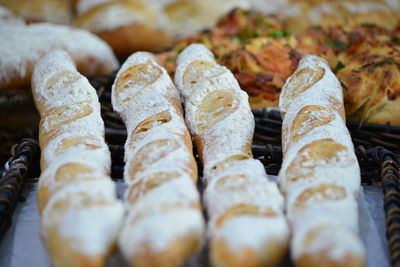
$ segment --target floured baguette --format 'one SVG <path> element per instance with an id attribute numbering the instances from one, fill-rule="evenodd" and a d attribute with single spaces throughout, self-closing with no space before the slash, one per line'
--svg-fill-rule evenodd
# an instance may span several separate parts
<path id="1" fill-rule="evenodd" d="M 166 70 L 159 66 L 151 54 L 143 52 L 137 52 L 129 57 L 118 73 L 112 89 L 112 103 L 115 111 L 119 113 L 127 127 L 128 137 L 125 146 L 125 164 L 124 177 L 127 187 L 125 198 L 128 214 L 119 236 L 118 243 L 123 255 L 131 266 L 180 266 L 201 246 L 204 229 L 204 220 L 202 215 L 198 192 L 195 185 L 197 178 L 197 168 L 192 151 L 192 145 L 189 133 L 184 123 L 179 95 Z"/>
<path id="2" fill-rule="evenodd" d="M 283 212 L 283 199 L 275 183 L 269 182 L 264 168 L 261 162 L 252 158 L 251 145 L 254 128 L 254 119 L 249 106 L 247 94 L 241 90 L 236 80 L 230 71 L 216 63 L 211 52 L 202 45 L 194 44 L 184 50 L 178 58 L 178 64 L 175 76 L 175 82 L 184 100 L 186 121 L 189 128 L 204 166 L 204 183 L 206 184 L 204 200 L 209 218 L 208 233 L 210 248 L 210 257 L 214 266 L 269 266 L 278 263 L 285 254 L 289 235 L 288 228 Z"/>
<path id="3" fill-rule="evenodd" d="M 41 120 L 39 128 L 39 141 L 42 152 L 41 161 L 41 173 L 38 189 L 38 205 L 41 212 L 41 228 L 42 236 L 47 248 L 54 266 L 103 266 L 114 245 L 124 211 L 122 204 L 117 200 L 115 184 L 111 181 L 109 176 L 111 159 L 109 150 L 104 140 L 104 124 L 100 115 L 100 107 L 97 97 L 96 92 L 85 77 L 78 73 L 72 59 L 63 51 L 55 51 L 46 55 L 34 66 L 32 86 L 36 106 L 41 116 Z"/>
<path id="4" fill-rule="evenodd" d="M 61 49 L 67 51 L 74 61 L 79 71 L 86 76 L 91 77 L 99 75 L 107 74 L 118 68 L 119 65 L 110 47 L 94 35 L 86 31 L 65 26 L 40 23 L 27 25 L 19 24 L 0 23 L 0 41 L 1 45 L 0 54 L 0 92 L 8 90 L 21 89 L 29 88 L 31 80 L 32 69 L 34 65 L 42 56 L 51 51 L 57 49 Z"/>
<path id="5" fill-rule="evenodd" d="M 282 190 L 286 196 L 286 205 L 287 215 L 291 225 L 293 238 L 291 244 L 292 257 L 297 266 L 364 266 L 365 262 L 364 248 L 358 235 L 358 215 L 357 202 L 360 186 L 360 171 L 350 136 L 345 124 L 342 89 L 338 81 L 325 61 L 317 56 L 307 55 L 302 58 L 296 72 L 287 80 L 280 97 L 280 108 L 283 114 L 282 139 L 284 157 L 278 181 Z"/>

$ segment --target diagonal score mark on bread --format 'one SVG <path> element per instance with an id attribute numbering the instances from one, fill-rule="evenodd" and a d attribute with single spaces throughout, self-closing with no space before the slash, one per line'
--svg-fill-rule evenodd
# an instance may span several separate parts
<path id="1" fill-rule="evenodd" d="M 145 88 L 155 83 L 159 79 L 162 74 L 161 69 L 155 65 L 150 61 L 148 61 L 144 64 L 142 64 L 131 66 L 127 69 L 117 78 L 116 83 L 116 88 L 115 93 L 117 98 L 124 102 L 129 102 L 134 98 L 135 94 L 139 93 L 141 89 Z"/>
<path id="2" fill-rule="evenodd" d="M 285 174 L 289 182 L 296 182 L 305 179 L 312 178 L 314 173 L 314 168 L 317 167 L 329 169 L 333 166 L 346 167 L 354 164 L 354 159 L 346 146 L 336 143 L 331 139 L 324 139 L 320 140 L 316 140 L 309 144 L 303 146 L 298 152 L 298 156 L 294 158 L 287 168 Z"/>
<path id="3" fill-rule="evenodd" d="M 203 131 L 208 129 L 225 118 L 227 116 L 238 108 L 237 105 L 239 104 L 235 100 L 230 89 L 226 90 L 214 91 L 210 93 L 203 99 L 201 103 L 198 107 L 198 115 L 196 119 L 198 122 L 197 127 L 199 131 Z"/>
<path id="4" fill-rule="evenodd" d="M 313 128 L 325 125 L 335 118 L 334 117 L 333 113 L 328 109 L 322 106 L 317 106 L 311 105 L 307 106 L 300 110 L 298 115 L 291 126 L 290 132 L 292 133 L 291 138 L 291 142 L 295 142 L 312 130 Z"/>
<path id="5" fill-rule="evenodd" d="M 138 173 L 142 172 L 154 165 L 163 160 L 167 157 L 173 152 L 178 149 L 180 145 L 177 141 L 169 139 L 160 139 L 147 144 L 142 147 L 135 153 L 135 157 L 129 165 L 128 171 L 131 179 L 135 179 Z M 157 151 L 157 154 L 153 153 L 153 151 Z"/>
<path id="6" fill-rule="evenodd" d="M 290 76 L 287 83 L 286 83 L 289 88 L 286 90 L 282 91 L 281 99 L 295 99 L 299 95 L 321 80 L 325 73 L 325 69 L 318 67 L 315 69 L 308 67 L 306 67 L 299 70 L 296 70 L 294 74 Z M 284 113 L 288 106 L 283 103 L 281 108 Z M 283 102 L 284 103 L 288 103 L 290 100 Z"/>

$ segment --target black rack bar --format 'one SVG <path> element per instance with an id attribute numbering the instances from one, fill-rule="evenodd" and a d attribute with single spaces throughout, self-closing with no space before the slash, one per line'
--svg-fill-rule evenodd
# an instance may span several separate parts
<path id="1" fill-rule="evenodd" d="M 33 139 L 23 139 L 20 143 L 14 146 L 11 151 L 11 157 L 6 163 L 3 170 L 1 171 L 0 182 L 0 240 L 11 224 L 11 218 L 19 198 L 25 179 L 28 175 L 28 171 L 32 171 L 35 169 L 30 166 L 32 161 L 37 154 L 38 148 L 38 144 Z"/>

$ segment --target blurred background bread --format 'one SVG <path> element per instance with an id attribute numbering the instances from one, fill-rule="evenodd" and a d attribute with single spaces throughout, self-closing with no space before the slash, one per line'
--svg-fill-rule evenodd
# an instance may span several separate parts
<path id="1" fill-rule="evenodd" d="M 68 24 L 71 22 L 73 15 L 73 2 L 75 1 L 69 0 L 0 0 L 0 4 L 7 8 L 16 14 L 24 18 L 28 22 L 46 22 L 62 24 Z"/>
<path id="2" fill-rule="evenodd" d="M 396 78 L 399 74 L 400 61 L 399 57 L 400 45 L 399 39 L 400 27 L 391 30 L 370 24 L 337 26 L 311 27 L 301 34 L 293 35 L 286 31 L 284 23 L 275 17 L 265 16 L 258 12 L 235 9 L 220 19 L 216 26 L 210 31 L 193 35 L 180 41 L 170 50 L 157 54 L 159 59 L 172 75 L 175 71 L 177 58 L 181 51 L 192 43 L 204 43 L 216 56 L 216 60 L 230 69 L 233 73 L 241 86 L 249 95 L 250 104 L 253 109 L 277 106 L 282 87 L 286 80 L 295 70 L 301 57 L 306 54 L 313 53 L 327 60 L 330 67 L 336 73 L 344 88 L 346 113 L 350 119 L 382 124 L 389 122 L 393 125 L 400 125 L 396 113 L 400 112 L 400 105 L 397 104 L 400 98 L 400 93 Z"/>
<path id="3" fill-rule="evenodd" d="M 294 34 L 298 34 L 303 32 L 312 26 L 320 26 L 324 27 L 329 26 L 348 25 L 372 24 L 389 29 L 394 29 L 397 25 L 400 14 L 400 3 L 395 1 L 387 0 L 300 0 L 290 0 L 286 9 L 282 10 L 281 16 L 289 32 Z"/>
<path id="4" fill-rule="evenodd" d="M 400 124 L 394 116 L 399 110 L 398 100 L 400 96 L 396 78 L 399 73 L 395 67 L 400 63 L 398 58 L 400 29 L 399 19 L 400 13 L 400 5 L 398 0 L 335 0 L 331 1 L 299 0 L 272 1 L 262 0 L 222 0 L 218 1 L 172 0 L 21 0 L 0 0 L 0 28 L 11 28 L 5 24 L 16 24 L 33 23 L 46 21 L 81 27 L 96 34 L 111 46 L 119 60 L 123 61 L 132 53 L 138 50 L 152 51 L 169 50 L 156 56 L 170 74 L 174 74 L 176 60 L 180 52 L 191 43 L 203 43 L 215 54 L 217 62 L 228 67 L 239 81 L 241 88 L 249 94 L 251 107 L 255 109 L 277 106 L 282 86 L 295 69 L 302 55 L 312 53 L 325 58 L 347 89 L 345 93 L 346 114 L 352 119 L 370 122 Z M 13 107 L 11 99 L 30 99 L 28 94 L 14 91 L 30 84 L 23 76 L 22 83 L 14 86 L 13 92 L 0 95 L 0 99 L 8 103 L 0 108 L 4 109 L 10 106 L 0 116 L 0 125 L 9 125 L 16 129 L 24 126 L 25 119 L 16 119 L 23 114 L 33 114 L 32 103 L 25 105 L 21 109 Z M 16 48 L 49 35 L 49 32 L 42 32 L 31 35 L 15 28 L 14 32 L 17 37 Z M 0 54 L 0 66 L 10 60 L 20 60 L 21 53 L 14 49 L 4 54 Z M 45 41 L 40 45 L 43 52 L 49 52 L 52 48 Z M 38 121 L 28 119 L 33 123 L 27 124 L 31 129 Z M 384 82 L 383 75 L 390 76 L 388 84 Z M 0 45 L 4 48 L 10 42 L 2 41 Z M 7 78 L 11 77 L 15 74 L 6 74 Z M 95 75 L 106 74 L 97 71 Z M 243 8 L 231 11 L 235 7 Z M 6 115 L 9 109 L 12 115 Z M 369 64 L 374 64 L 374 71 Z M 81 70 L 86 75 L 91 75 Z"/>

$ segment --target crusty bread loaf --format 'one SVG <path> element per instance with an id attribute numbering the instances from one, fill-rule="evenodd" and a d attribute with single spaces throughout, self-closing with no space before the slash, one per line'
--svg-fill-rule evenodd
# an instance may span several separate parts
<path id="1" fill-rule="evenodd" d="M 366 44 L 366 50 L 353 56 L 347 61 L 342 69 L 337 72 L 337 77 L 345 88 L 344 95 L 346 114 L 347 118 L 354 121 L 359 121 L 371 123 L 382 124 L 390 123 L 391 125 L 400 126 L 400 64 L 400 45 L 388 42 L 379 44 L 372 46 Z"/>
<path id="2" fill-rule="evenodd" d="M 157 51 L 170 47 L 174 41 L 214 26 L 218 19 L 224 14 L 236 7 L 249 8 L 255 8 L 269 13 L 277 11 L 287 1 L 268 1 L 268 5 L 258 0 L 221 0 L 217 1 L 209 0 L 162 0 L 79 0 L 77 4 L 77 11 L 78 15 L 74 20 L 74 25 L 91 31 L 97 34 L 104 40 L 109 43 L 119 57 L 125 57 L 138 50 Z"/>
<path id="3" fill-rule="evenodd" d="M 159 20 L 154 6 L 148 4 L 141 0 L 115 0 L 111 1 L 103 0 L 79 0 L 77 6 L 77 16 L 74 20 L 74 25 L 85 29 L 95 33 L 109 44 L 120 58 L 128 57 L 132 52 L 140 50 L 153 51 L 159 50 L 172 45 L 173 40 L 172 36 L 160 27 Z"/>
<path id="4" fill-rule="evenodd" d="M 0 23 L 4 23 L 19 24 L 25 24 L 25 21 L 20 17 L 11 12 L 10 10 L 0 5 Z"/>
<path id="5" fill-rule="evenodd" d="M 317 56 L 307 55 L 302 58 L 296 72 L 287 80 L 280 97 L 280 108 L 283 115 L 282 136 L 282 142 L 284 157 L 278 180 L 281 190 L 286 195 L 286 209 L 292 232 L 291 250 L 293 259 L 297 266 L 364 266 L 365 262 L 364 248 L 358 235 L 358 215 L 357 202 L 360 186 L 360 171 L 350 136 L 345 124 L 342 89 L 338 81 L 325 61 Z"/>
<path id="6" fill-rule="evenodd" d="M 38 205 L 41 212 L 41 228 L 42 236 L 47 248 L 54 266 L 103 266 L 114 245 L 124 211 L 122 204 L 117 200 L 115 185 L 109 177 L 111 159 L 109 150 L 104 140 L 104 124 L 100 115 L 100 107 L 97 97 L 96 92 L 85 77 L 78 73 L 72 59 L 63 51 L 54 51 L 44 56 L 34 67 L 32 84 L 34 99 L 41 118 L 39 129 L 39 141 L 42 152 L 41 161 L 41 173 L 38 189 Z"/>
<path id="7" fill-rule="evenodd" d="M 79 71 L 89 77 L 106 74 L 118 68 L 119 65 L 110 47 L 96 36 L 83 30 L 75 29 L 65 26 L 40 23 L 28 25 L 0 23 L 0 41 L 1 45 L 0 54 L 0 91 L 19 89 L 25 89 L 30 87 L 32 69 L 35 63 L 44 55 L 52 50 L 58 49 L 62 49 L 68 52 L 73 59 Z"/>
<path id="8" fill-rule="evenodd" d="M 118 238 L 118 243 L 123 255 L 132 266 L 180 266 L 195 252 L 199 249 L 202 243 L 204 228 L 204 222 L 198 192 L 195 184 L 197 180 L 197 168 L 192 151 L 192 145 L 189 133 L 185 126 L 178 92 L 165 69 L 159 65 L 151 54 L 144 52 L 137 52 L 129 57 L 118 73 L 112 89 L 112 103 L 115 111 L 119 113 L 127 127 L 128 137 L 125 146 L 125 163 L 124 178 L 127 185 L 125 196 L 128 214 Z"/>
<path id="9" fill-rule="evenodd" d="M 186 121 L 191 133 L 203 164 L 204 184 L 206 184 L 204 199 L 209 219 L 208 230 L 210 249 L 210 258 L 214 266 L 266 266 L 273 265 L 279 262 L 285 254 L 289 235 L 288 228 L 283 212 L 283 199 L 275 183 L 269 182 L 264 168 L 261 162 L 252 158 L 251 146 L 254 129 L 254 119 L 249 106 L 247 94 L 241 90 L 236 80 L 230 71 L 216 63 L 211 52 L 202 45 L 194 44 L 183 50 L 178 59 L 178 64 L 175 76 L 175 82 L 184 100 Z"/>
<path id="10" fill-rule="evenodd" d="M 366 24 L 374 24 L 389 29 L 394 29 L 398 23 L 399 19 L 400 5 L 398 1 L 384 0 L 342 0 L 338 1 L 326 0 L 289 0 L 287 6 L 277 14 L 282 19 L 290 33 L 297 34 L 301 33 L 311 27 L 320 26 L 324 27 L 341 25 L 344 26 Z"/>
<path id="11" fill-rule="evenodd" d="M 0 0 L 0 5 L 3 5 L 15 13 L 21 16 L 29 22 L 49 22 L 54 23 L 69 24 L 71 21 L 73 13 L 73 9 L 72 0 L 10 0 Z"/>

